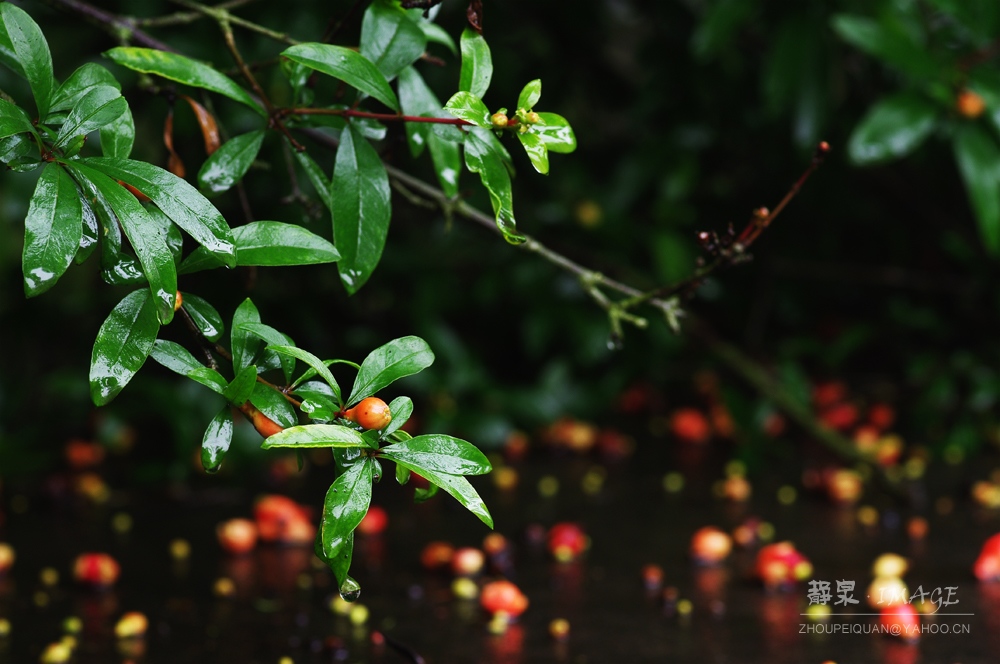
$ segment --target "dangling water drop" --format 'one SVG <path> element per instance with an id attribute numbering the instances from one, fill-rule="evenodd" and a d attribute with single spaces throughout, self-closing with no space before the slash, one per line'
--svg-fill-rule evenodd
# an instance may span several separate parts
<path id="1" fill-rule="evenodd" d="M 616 334 L 612 333 L 609 337 L 607 343 L 607 348 L 612 351 L 619 351 L 623 349 L 624 345 L 621 335 Z"/>
<path id="2" fill-rule="evenodd" d="M 356 580 L 349 576 L 347 576 L 345 580 L 341 585 L 339 591 L 342 598 L 347 602 L 354 602 L 359 599 L 361 592 L 361 586 Z"/>

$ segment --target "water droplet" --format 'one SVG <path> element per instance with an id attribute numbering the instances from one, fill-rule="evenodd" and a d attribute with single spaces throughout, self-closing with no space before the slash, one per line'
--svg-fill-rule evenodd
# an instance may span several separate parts
<path id="1" fill-rule="evenodd" d="M 356 580 L 349 576 L 347 576 L 344 582 L 340 587 L 339 591 L 342 598 L 343 599 L 348 602 L 354 602 L 359 599 L 361 592 L 361 586 Z"/>
<path id="2" fill-rule="evenodd" d="M 615 334 L 611 334 L 608 339 L 607 344 L 608 349 L 612 351 L 620 351 L 624 347 L 622 336 Z"/>

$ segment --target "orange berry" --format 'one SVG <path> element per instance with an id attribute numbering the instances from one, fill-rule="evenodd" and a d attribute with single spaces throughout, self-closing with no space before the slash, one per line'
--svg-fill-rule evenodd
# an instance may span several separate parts
<path id="1" fill-rule="evenodd" d="M 692 537 L 690 548 L 691 557 L 698 563 L 705 565 L 714 565 L 723 561 L 730 553 L 732 546 L 732 540 L 728 534 L 714 526 L 707 526 L 696 531 Z"/>
<path id="2" fill-rule="evenodd" d="M 216 529 L 217 537 L 221 547 L 228 553 L 235 555 L 247 553 L 255 547 L 258 535 L 257 525 L 249 519 L 235 518 L 219 523 Z"/>
<path id="3" fill-rule="evenodd" d="M 675 437 L 683 442 L 700 444 L 708 441 L 711 435 L 711 428 L 707 419 L 701 411 L 693 408 L 683 408 L 676 411 L 671 415 L 670 428 Z"/>
<path id="4" fill-rule="evenodd" d="M 251 423 L 261 436 L 267 438 L 284 430 L 284 428 L 272 420 L 251 405 L 250 410 Z"/>
<path id="5" fill-rule="evenodd" d="M 516 585 L 506 580 L 498 580 L 486 584 L 483 588 L 480 595 L 480 604 L 488 613 L 495 614 L 502 612 L 512 618 L 518 616 L 526 610 L 529 604 L 529 600 Z"/>
<path id="6" fill-rule="evenodd" d="M 367 430 L 381 429 L 388 425 L 392 419 L 389 407 L 383 400 L 377 397 L 368 397 L 359 402 L 355 407 L 345 411 L 344 416 L 349 420 L 358 424 Z"/>
<path id="7" fill-rule="evenodd" d="M 982 115 L 985 110 L 985 103 L 981 96 L 971 90 L 963 89 L 958 94 L 956 100 L 956 108 L 959 114 L 968 119 L 975 119 Z"/>
<path id="8" fill-rule="evenodd" d="M 176 290 L 176 295 L 174 307 L 175 312 L 180 309 L 183 304 L 183 298 L 181 292 Z"/>

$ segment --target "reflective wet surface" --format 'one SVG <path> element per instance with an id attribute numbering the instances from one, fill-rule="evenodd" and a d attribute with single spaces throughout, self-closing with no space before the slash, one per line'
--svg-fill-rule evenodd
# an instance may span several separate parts
<path id="1" fill-rule="evenodd" d="M 838 507 L 806 494 L 787 507 L 775 498 L 780 481 L 751 475 L 755 495 L 747 503 L 733 504 L 714 497 L 712 483 L 722 476 L 723 460 L 675 457 L 656 440 L 640 441 L 635 458 L 606 466 L 584 457 L 539 457 L 520 466 L 518 487 L 501 493 L 488 477 L 473 479 L 491 508 L 497 527 L 514 545 L 510 575 L 530 599 L 528 611 L 502 634 L 492 634 L 477 601 L 454 598 L 449 574 L 425 571 L 418 560 L 423 545 L 435 539 L 461 546 L 480 546 L 488 530 L 446 495 L 414 507 L 410 489 L 386 479 L 374 488 L 375 502 L 387 507 L 390 525 L 382 536 L 357 538 L 352 575 L 362 586 L 359 603 L 369 609 L 366 621 L 330 610 L 337 591 L 331 574 L 315 564 L 311 549 L 260 545 L 246 557 L 225 556 L 214 538 L 218 521 L 248 514 L 256 492 L 233 487 L 217 477 L 201 477 L 184 489 L 113 490 L 110 501 L 98 506 L 29 486 L 4 486 L 6 519 L 0 538 L 14 545 L 18 557 L 11 573 L 0 581 L 0 617 L 10 621 L 10 635 L 0 639 L 0 664 L 36 662 L 44 646 L 62 638 L 66 617 L 82 619 L 74 662 L 278 662 L 285 656 L 293 662 L 507 662 L 868 662 L 880 664 L 1000 661 L 1000 584 L 977 584 L 970 569 L 983 541 L 1000 529 L 998 515 L 975 508 L 946 475 L 934 480 L 955 497 L 903 509 L 869 489 L 861 501 L 879 508 L 878 524 L 865 526 L 857 519 L 857 506 Z M 786 592 L 768 592 L 751 577 L 755 550 L 737 548 L 722 567 L 697 567 L 686 554 L 693 531 L 711 524 L 730 531 L 752 514 L 774 524 L 775 540 L 791 540 L 814 564 L 814 580 L 854 580 L 859 604 L 817 623 L 804 616 L 810 602 L 806 583 Z M 953 604 L 924 620 L 921 637 L 914 643 L 870 633 L 877 622 L 864 600 L 874 558 L 887 550 L 906 556 L 912 564 L 904 577 L 911 591 L 952 587 Z M 70 561 L 82 551 L 108 551 L 122 564 L 121 578 L 111 590 L 81 589 L 70 581 Z M 578 521 L 591 536 L 591 548 L 580 561 L 555 563 L 538 537 L 539 529 L 561 521 Z M 126 611 L 141 611 L 149 617 L 150 631 L 142 641 L 117 641 L 112 630 Z M 320 505 L 328 468 L 312 467 L 291 493 L 302 504 Z M 665 603 L 662 590 L 644 588 L 640 570 L 651 562 L 664 568 L 664 586 L 676 588 L 676 600 Z M 913 513 L 927 516 L 930 531 L 924 540 L 910 540 L 903 524 Z M 681 468 L 688 478 L 679 493 L 664 491 L 664 472 Z M 549 636 L 549 623 L 558 617 L 570 621 L 570 636 L 562 642 Z M 191 544 L 188 558 L 171 557 L 171 542 L 181 537 Z M 60 573 L 54 586 L 42 582 L 45 567 Z M 115 531 L 123 513 L 131 516 L 131 529 Z M 219 595 L 219 578 L 231 580 L 230 593 Z M 543 479 L 548 492 L 558 483 L 555 494 L 544 498 L 538 488 Z"/>

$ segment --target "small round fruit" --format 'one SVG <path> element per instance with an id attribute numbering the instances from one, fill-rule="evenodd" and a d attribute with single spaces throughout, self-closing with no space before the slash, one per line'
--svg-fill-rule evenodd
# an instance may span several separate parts
<path id="1" fill-rule="evenodd" d="M 144 613 L 134 611 L 125 613 L 116 624 L 114 629 L 116 637 L 120 639 L 143 637 L 148 629 L 148 620 Z"/>
<path id="2" fill-rule="evenodd" d="M 385 509 L 377 505 L 371 505 L 356 530 L 359 534 L 367 536 L 372 536 L 381 534 L 387 526 L 388 522 L 388 515 Z"/>
<path id="3" fill-rule="evenodd" d="M 486 584 L 482 589 L 480 596 L 480 605 L 491 614 L 503 613 L 512 618 L 518 616 L 526 610 L 529 604 L 529 600 L 516 585 L 506 580 L 498 580 Z"/>
<path id="4" fill-rule="evenodd" d="M 365 429 L 371 430 L 376 429 L 382 429 L 390 423 L 392 418 L 389 406 L 381 399 L 377 397 L 369 397 L 364 399 L 353 408 L 347 410 L 344 414 L 347 419 L 358 424 Z"/>
<path id="5" fill-rule="evenodd" d="M 670 419 L 670 430 L 677 439 L 686 443 L 698 444 L 707 442 L 711 436 L 711 427 L 705 415 L 700 411 L 694 408 L 682 408 L 674 411 Z"/>
<path id="6" fill-rule="evenodd" d="M 958 93 L 956 100 L 956 108 L 959 114 L 968 119 L 975 119 L 982 115 L 985 110 L 985 103 L 982 97 L 976 93 L 968 89 L 964 89 Z"/>
<path id="7" fill-rule="evenodd" d="M 692 537 L 690 549 L 691 556 L 698 564 L 707 565 L 715 565 L 721 563 L 730 553 L 732 546 L 732 541 L 729 535 L 723 531 L 713 526 L 707 526 L 696 531 Z"/>
<path id="8" fill-rule="evenodd" d="M 258 535 L 257 524 L 249 519 L 233 518 L 217 525 L 216 532 L 219 543 L 226 552 L 233 555 L 241 555 L 249 552 L 255 547 Z"/>
<path id="9" fill-rule="evenodd" d="M 120 573 L 120 566 L 114 558 L 105 553 L 83 553 L 76 558 L 73 565 L 73 576 L 75 580 L 81 583 L 95 587 L 110 587 L 115 583 Z"/>
<path id="10" fill-rule="evenodd" d="M 491 122 L 494 127 L 500 128 L 508 126 L 509 121 L 508 116 L 504 113 L 498 112 L 491 115 Z"/>
<path id="11" fill-rule="evenodd" d="M 450 543 L 439 541 L 431 541 L 423 549 L 420 556 L 421 565 L 426 569 L 431 570 L 444 568 L 450 565 L 455 552 L 454 548 Z"/>
<path id="12" fill-rule="evenodd" d="M 589 539 L 581 527 L 574 523 L 565 522 L 556 524 L 550 528 L 547 538 L 548 550 L 558 562 L 570 562 L 578 559 L 589 546 Z"/>
<path id="13" fill-rule="evenodd" d="M 455 551 L 450 561 L 453 573 L 458 576 L 473 576 L 481 572 L 485 564 L 485 555 L 481 550 L 471 547 L 462 547 Z"/>

